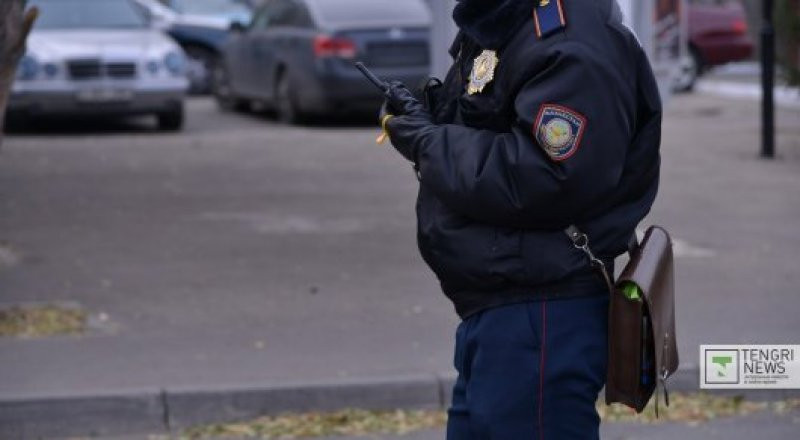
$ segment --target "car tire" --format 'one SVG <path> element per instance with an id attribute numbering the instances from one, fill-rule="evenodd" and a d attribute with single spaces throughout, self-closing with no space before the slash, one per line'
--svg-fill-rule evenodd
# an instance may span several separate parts
<path id="1" fill-rule="evenodd" d="M 4 125 L 5 132 L 14 133 L 28 131 L 31 127 L 31 116 L 24 112 L 15 112 L 9 111 L 5 114 Z M 2 136 L 2 132 L 0 132 L 0 136 Z"/>
<path id="2" fill-rule="evenodd" d="M 181 104 L 172 109 L 167 111 L 158 113 L 157 116 L 157 121 L 159 130 L 166 131 L 179 131 L 183 127 L 184 121 L 184 112 L 183 105 Z"/>
<path id="3" fill-rule="evenodd" d="M 188 58 L 189 65 L 186 72 L 190 82 L 189 93 L 202 95 L 211 93 L 212 87 L 212 77 L 215 67 L 218 63 L 218 55 L 212 51 L 203 47 L 193 46 L 186 46 L 184 50 Z"/>
<path id="4" fill-rule="evenodd" d="M 227 111 L 246 111 L 249 107 L 249 101 L 236 97 L 230 82 L 230 74 L 222 62 L 215 65 L 212 82 L 212 92 L 220 109 Z"/>
<path id="5" fill-rule="evenodd" d="M 274 106 L 277 118 L 280 122 L 291 125 L 299 124 L 304 121 L 304 116 L 298 107 L 296 99 L 289 74 L 285 70 L 278 75 L 278 79 L 276 83 L 275 98 Z"/>
<path id="6" fill-rule="evenodd" d="M 689 55 L 682 60 L 679 74 L 673 84 L 673 90 L 678 93 L 688 93 L 694 90 L 697 80 L 701 74 L 703 65 L 699 55 L 696 50 L 692 48 L 689 51 Z"/>

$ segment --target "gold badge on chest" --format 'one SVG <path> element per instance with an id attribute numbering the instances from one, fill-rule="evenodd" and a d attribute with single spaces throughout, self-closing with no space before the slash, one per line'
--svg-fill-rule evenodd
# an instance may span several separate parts
<path id="1" fill-rule="evenodd" d="M 495 70 L 499 62 L 496 52 L 492 50 L 484 50 L 474 61 L 473 68 L 470 75 L 468 89 L 468 94 L 472 95 L 483 91 L 487 84 L 489 84 L 494 78 Z"/>

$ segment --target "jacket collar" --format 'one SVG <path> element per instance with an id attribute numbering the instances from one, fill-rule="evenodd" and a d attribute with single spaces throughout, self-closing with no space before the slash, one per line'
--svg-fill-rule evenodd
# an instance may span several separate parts
<path id="1" fill-rule="evenodd" d="M 531 19 L 533 0 L 458 0 L 452 16 L 456 23 L 463 32 L 483 48 L 496 50 L 502 48 L 524 22 Z"/>

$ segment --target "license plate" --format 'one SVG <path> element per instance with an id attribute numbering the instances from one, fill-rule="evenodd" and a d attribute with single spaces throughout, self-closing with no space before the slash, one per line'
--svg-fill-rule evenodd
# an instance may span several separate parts
<path id="1" fill-rule="evenodd" d="M 77 100 L 81 102 L 92 103 L 121 102 L 130 100 L 132 97 L 132 93 L 130 90 L 120 89 L 99 88 L 97 89 L 85 89 L 77 92 Z"/>

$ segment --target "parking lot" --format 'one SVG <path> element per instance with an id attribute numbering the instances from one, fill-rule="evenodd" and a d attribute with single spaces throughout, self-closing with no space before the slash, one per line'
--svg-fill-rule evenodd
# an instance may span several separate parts
<path id="1" fill-rule="evenodd" d="M 80 345 L 90 350 L 79 357 L 57 356 L 49 373 L 32 376 L 22 368 L 14 380 L 2 381 L 1 388 L 32 392 L 57 385 L 95 389 L 153 384 L 242 383 L 267 380 L 316 379 L 354 374 L 428 370 L 448 364 L 449 327 L 456 319 L 415 252 L 413 210 L 415 179 L 409 165 L 386 146 L 376 146 L 374 127 L 288 128 L 261 116 L 220 113 L 210 99 L 191 99 L 185 133 L 165 135 L 150 128 L 148 120 L 112 125 L 65 121 L 43 134 L 24 133 L 8 138 L 0 180 L 3 204 L 2 231 L 20 264 L 3 273 L 3 301 L 77 301 L 94 313 L 108 313 L 113 339 L 100 334 L 92 341 L 55 341 L 15 345 L 17 362 L 53 349 L 71 352 Z M 353 365 L 352 358 L 368 351 L 389 359 Z M 380 323 L 388 328 L 379 335 L 365 329 Z M 321 363 L 315 356 L 322 347 L 332 348 Z M 187 375 L 186 364 L 195 364 Z"/>
<path id="2" fill-rule="evenodd" d="M 458 319 L 416 252 L 414 209 L 416 182 L 410 165 L 387 145 L 375 145 L 377 130 L 369 119 L 296 127 L 277 124 L 265 115 L 221 113 L 210 98 L 191 98 L 187 104 L 187 126 L 182 133 L 163 133 L 148 119 L 119 121 L 83 120 L 52 121 L 7 135 L 0 158 L 0 286 L 3 303 L 67 302 L 83 307 L 92 315 L 90 332 L 84 336 L 0 340 L 0 397 L 93 395 L 119 391 L 317 382 L 451 372 L 452 338 Z M 791 343 L 798 333 L 795 250 L 799 244 L 795 226 L 800 210 L 795 196 L 800 184 L 800 140 L 796 110 L 779 111 L 779 159 L 773 163 L 757 159 L 757 103 L 690 94 L 671 101 L 665 124 L 662 191 L 648 223 L 664 223 L 676 237 L 679 323 L 682 369 L 695 372 L 699 343 Z"/>

